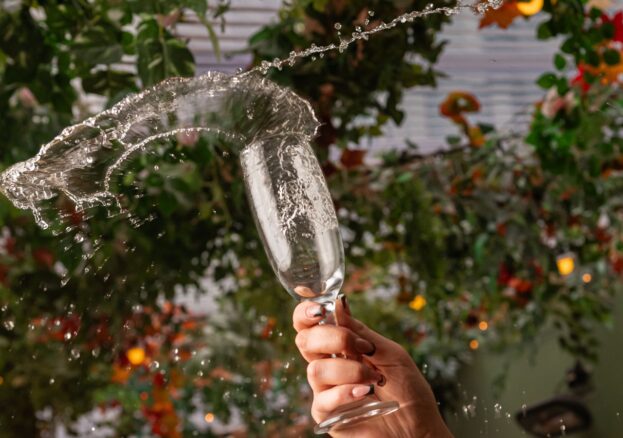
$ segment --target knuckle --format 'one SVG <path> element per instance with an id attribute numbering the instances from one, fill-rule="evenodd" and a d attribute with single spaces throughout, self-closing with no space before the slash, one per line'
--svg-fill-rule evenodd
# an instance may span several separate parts
<path id="1" fill-rule="evenodd" d="M 320 361 L 316 360 L 311 362 L 310 362 L 308 366 L 307 367 L 307 377 L 309 381 L 317 380 L 319 377 L 321 373 L 321 366 Z"/>
<path id="2" fill-rule="evenodd" d="M 348 346 L 350 337 L 348 332 L 346 330 L 340 329 L 335 334 L 335 340 L 339 347 L 344 348 Z"/>
<path id="3" fill-rule="evenodd" d="M 315 421 L 319 423 L 320 422 L 324 420 L 325 416 L 323 413 L 322 405 L 314 396 L 314 400 L 312 404 L 311 410 L 311 414 Z"/>

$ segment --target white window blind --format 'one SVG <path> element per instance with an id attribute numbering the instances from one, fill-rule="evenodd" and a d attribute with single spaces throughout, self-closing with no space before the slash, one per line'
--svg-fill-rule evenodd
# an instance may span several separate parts
<path id="1" fill-rule="evenodd" d="M 445 27 L 438 37 L 449 41 L 437 67 L 449 76 L 440 80 L 437 88 L 416 87 L 408 92 L 402 104 L 407 116 L 401 126 L 387 126 L 384 137 L 375 139 L 365 146 L 376 148 L 401 147 L 407 138 L 419 145 L 423 152 L 431 152 L 444 146 L 446 136 L 456 134 L 459 130 L 449 121 L 441 117 L 438 110 L 439 104 L 450 91 L 460 90 L 471 92 L 481 101 L 482 109 L 479 114 L 470 115 L 470 120 L 494 124 L 498 128 L 520 129 L 526 125 L 531 107 L 542 98 L 544 92 L 535 85 L 536 79 L 545 71 L 552 68 L 552 57 L 560 42 L 554 40 L 540 41 L 536 39 L 536 26 L 544 19 L 544 15 L 537 15 L 528 20 L 519 18 L 506 30 L 494 27 L 478 30 L 479 18 L 467 10 L 453 18 L 452 24 Z M 231 10 L 227 13 L 225 31 L 218 30 L 222 50 L 225 54 L 243 50 L 246 46 L 248 38 L 262 26 L 276 20 L 277 11 L 281 4 L 280 0 L 232 0 Z M 240 54 L 217 61 L 206 31 L 199 22 L 178 25 L 180 35 L 190 38 L 190 46 L 195 55 L 199 72 L 210 70 L 233 72 L 238 68 L 247 66 L 251 56 Z M 623 8 L 623 0 L 612 1 L 612 10 Z"/>

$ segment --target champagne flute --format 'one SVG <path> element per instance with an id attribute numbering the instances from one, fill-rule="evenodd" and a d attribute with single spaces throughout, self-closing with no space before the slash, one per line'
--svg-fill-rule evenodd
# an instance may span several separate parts
<path id="1" fill-rule="evenodd" d="M 302 134 L 291 134 L 283 133 L 251 143 L 241 151 L 240 156 L 247 195 L 256 224 L 267 255 L 278 278 L 287 291 L 296 299 L 316 301 L 325 308 L 327 317 L 321 323 L 338 324 L 335 315 L 335 301 L 341 297 L 340 291 L 344 278 L 344 252 L 337 219 L 332 200 L 319 164 L 310 146 L 311 138 Z M 380 401 L 372 395 L 362 400 L 342 406 L 324 421 L 316 426 L 315 433 L 320 434 L 398 410 L 400 405 L 394 401 Z"/>

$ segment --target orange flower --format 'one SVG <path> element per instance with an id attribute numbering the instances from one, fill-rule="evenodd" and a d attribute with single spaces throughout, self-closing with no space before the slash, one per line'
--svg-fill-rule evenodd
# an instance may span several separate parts
<path id="1" fill-rule="evenodd" d="M 494 25 L 498 25 L 500 28 L 505 29 L 509 27 L 516 18 L 522 15 L 515 0 L 505 2 L 498 9 L 491 8 L 487 10 L 480 22 L 479 28 L 482 28 Z"/>
<path id="2" fill-rule="evenodd" d="M 465 119 L 462 117 L 462 113 L 477 112 L 480 110 L 480 103 L 473 94 L 462 91 L 456 91 L 449 94 L 446 98 L 440 105 L 440 113 L 444 116 L 450 118 L 457 123 L 463 123 Z"/>
<path id="3" fill-rule="evenodd" d="M 113 367 L 113 373 L 111 379 L 112 383 L 124 384 L 128 381 L 131 374 L 131 368 L 122 365 L 114 362 Z"/>

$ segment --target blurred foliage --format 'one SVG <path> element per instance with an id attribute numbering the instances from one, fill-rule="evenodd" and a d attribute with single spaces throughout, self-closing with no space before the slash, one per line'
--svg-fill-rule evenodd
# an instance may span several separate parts
<path id="1" fill-rule="evenodd" d="M 447 139 L 451 149 L 424 158 L 413 145 L 386 152 L 374 166 L 358 143 L 381 134 L 386 123 L 404 120 L 400 104 L 405 88 L 434 85 L 441 74 L 433 67 L 445 45 L 435 35 L 450 18 L 442 14 L 401 26 L 348 49 L 270 72 L 270 78 L 292 88 L 310 101 L 324 125 L 315 145 L 335 200 L 346 249 L 348 275 L 344 289 L 357 316 L 404 345 L 424 370 L 443 402 L 450 396 L 458 370 L 481 345 L 502 351 L 534 342 L 544 324 L 554 323 L 562 346 L 580 359 L 595 360 L 594 326 L 611 324 L 610 307 L 623 266 L 623 248 L 620 242 L 621 130 L 623 102 L 616 49 L 623 33 L 623 22 L 578 0 L 544 2 L 538 34 L 540 38 L 562 37 L 564 42 L 553 61 L 554 69 L 537 80 L 546 92 L 527 134 L 498 134 L 493 127 L 472 122 L 480 107 L 477 98 L 461 91 L 440 102 L 439 113 L 457 125 L 459 135 Z M 304 364 L 295 351 L 290 323 L 293 304 L 273 276 L 248 213 L 238 164 L 225 145 L 213 139 L 180 137 L 155 146 L 152 153 L 136 157 L 116 183 L 124 206 L 133 216 L 108 217 L 103 209 L 77 213 L 67 199 L 56 199 L 50 207 L 62 212 L 54 230 L 44 232 L 24 213 L 0 200 L 0 400 L 6 408 L 0 414 L 0 436 L 35 436 L 50 433 L 60 422 L 78 436 L 92 435 L 77 419 L 84 414 L 100 413 L 99 429 L 111 428 L 116 436 L 211 436 L 232 419 L 241 436 L 301 436 L 309 432 L 308 401 Z M 193 57 L 175 27 L 196 13 L 215 45 L 214 23 L 226 19 L 226 1 L 96 2 L 5 2 L 0 14 L 0 156 L 2 167 L 31 156 L 64 127 L 94 111 L 83 93 L 102 96 L 106 106 L 167 76 L 195 74 Z M 248 42 L 256 64 L 338 38 L 335 22 L 343 34 L 427 5 L 428 1 L 377 1 L 299 0 L 281 9 L 278 22 L 261 28 Z M 556 270 L 560 255 L 573 260 L 575 271 L 564 277 Z M 337 162 L 327 159 L 332 144 L 341 147 Z M 500 15 L 485 17 L 484 25 L 499 23 Z"/>

